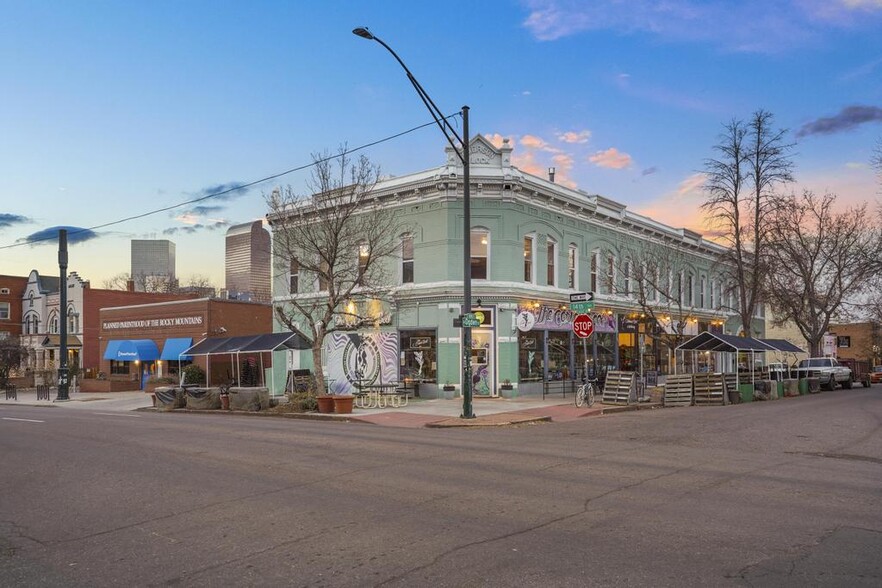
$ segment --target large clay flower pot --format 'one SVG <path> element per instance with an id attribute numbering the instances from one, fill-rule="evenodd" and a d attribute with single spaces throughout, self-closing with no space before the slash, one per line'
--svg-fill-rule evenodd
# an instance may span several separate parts
<path id="1" fill-rule="evenodd" d="M 333 395 L 334 408 L 334 412 L 340 414 L 347 414 L 352 413 L 354 396 L 352 395 Z"/>
<path id="2" fill-rule="evenodd" d="M 326 395 L 317 396 L 318 412 L 327 414 L 334 412 L 334 396 Z"/>

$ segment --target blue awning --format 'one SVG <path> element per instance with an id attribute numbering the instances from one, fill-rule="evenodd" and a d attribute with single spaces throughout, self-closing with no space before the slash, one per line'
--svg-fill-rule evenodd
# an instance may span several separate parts
<path id="1" fill-rule="evenodd" d="M 103 358 L 107 360 L 113 360 L 117 359 L 117 352 L 119 348 L 121 341 L 116 340 L 109 341 Z"/>
<path id="2" fill-rule="evenodd" d="M 129 340 L 110 341 L 107 348 L 104 358 L 107 359 L 121 361 L 153 361 L 159 359 L 159 351 L 154 341 L 147 339 Z"/>
<path id="3" fill-rule="evenodd" d="M 181 354 L 192 346 L 192 338 L 170 338 L 165 341 L 160 358 L 162 360 L 179 360 L 184 361 L 191 360 L 193 356 L 187 355 L 183 355 Z"/>

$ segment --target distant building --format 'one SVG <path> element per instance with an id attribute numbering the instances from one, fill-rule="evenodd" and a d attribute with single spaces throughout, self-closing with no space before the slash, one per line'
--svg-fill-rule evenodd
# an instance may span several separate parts
<path id="1" fill-rule="evenodd" d="M 225 275 L 226 298 L 248 301 L 271 301 L 271 282 L 270 233 L 264 228 L 261 220 L 229 227 L 226 236 Z"/>
<path id="2" fill-rule="evenodd" d="M 174 285 L 176 279 L 175 270 L 175 244 L 168 240 L 131 240 L 131 270 L 130 274 L 135 286 L 135 291 L 142 292 L 146 291 L 163 290 L 168 291 L 168 287 L 156 287 L 156 283 Z"/>
<path id="3" fill-rule="evenodd" d="M 868 361 L 872 365 L 879 365 L 882 361 L 882 326 L 877 322 L 865 322 L 846 324 L 829 324 L 829 333 L 835 337 L 835 357 L 842 359 L 850 359 Z"/>
<path id="4" fill-rule="evenodd" d="M 67 338 L 68 364 L 71 369 L 82 369 L 88 374 L 97 373 L 99 365 L 99 308 L 192 299 L 195 295 L 152 293 L 98 289 L 91 289 L 89 281 L 82 279 L 75 271 L 69 274 L 67 280 L 67 309 L 60 309 L 60 278 L 56 276 L 41 276 L 37 270 L 32 270 L 26 280 L 23 289 L 19 292 L 18 321 L 22 345 L 28 349 L 25 366 L 35 370 L 57 370 L 59 359 L 61 321 L 67 320 Z"/>
<path id="5" fill-rule="evenodd" d="M 28 277 L 20 276 L 0 275 L 0 340 L 19 336 L 22 332 L 22 300 L 24 291 L 28 281 Z"/>

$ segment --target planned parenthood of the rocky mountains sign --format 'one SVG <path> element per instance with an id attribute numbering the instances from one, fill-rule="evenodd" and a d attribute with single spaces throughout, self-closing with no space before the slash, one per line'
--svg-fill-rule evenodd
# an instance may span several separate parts
<path id="1" fill-rule="evenodd" d="M 165 327 L 199 325 L 203 324 L 203 316 L 190 316 L 186 317 L 163 318 L 121 321 L 107 321 L 103 323 L 103 329 L 107 330 L 118 329 L 146 328 Z"/>

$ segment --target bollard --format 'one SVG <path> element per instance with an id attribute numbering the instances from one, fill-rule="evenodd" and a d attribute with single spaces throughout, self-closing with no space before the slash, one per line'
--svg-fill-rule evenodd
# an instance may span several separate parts
<path id="1" fill-rule="evenodd" d="M 37 393 L 37 400 L 50 400 L 50 387 L 47 385 L 39 385 L 36 387 Z"/>
<path id="2" fill-rule="evenodd" d="M 5 391 L 5 397 L 7 401 L 11 399 L 17 401 L 17 387 L 13 384 L 7 384 Z"/>

